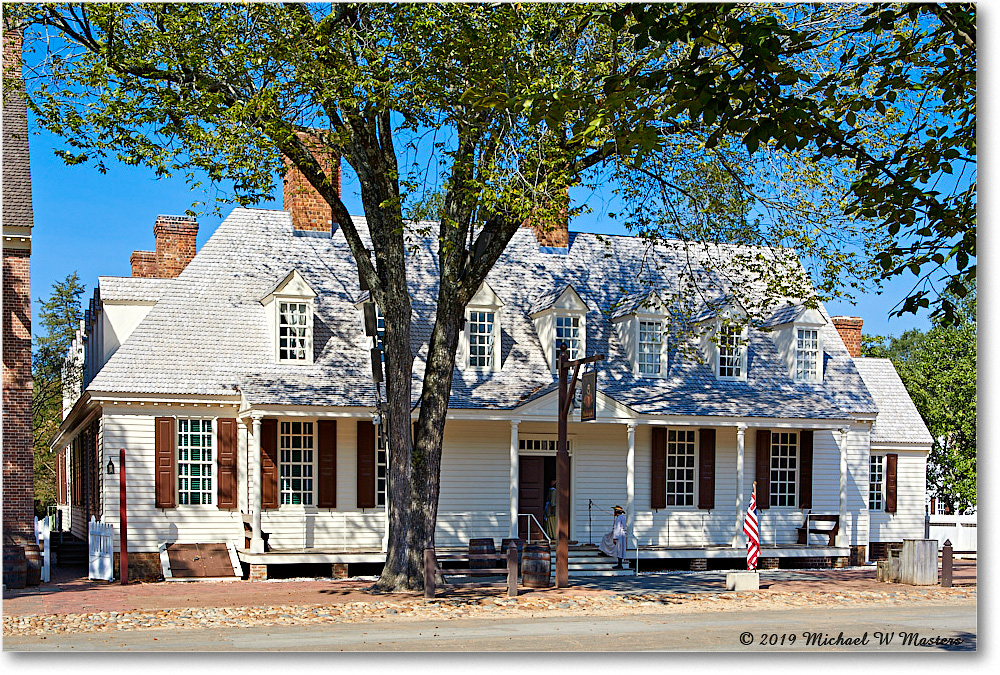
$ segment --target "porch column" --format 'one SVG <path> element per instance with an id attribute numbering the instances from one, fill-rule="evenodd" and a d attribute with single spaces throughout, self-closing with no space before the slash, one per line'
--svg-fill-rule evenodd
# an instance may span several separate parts
<path id="1" fill-rule="evenodd" d="M 736 428 L 737 432 L 737 453 L 736 476 L 736 499 L 735 510 L 736 518 L 734 532 L 732 539 L 732 547 L 736 549 L 739 545 L 739 535 L 742 530 L 744 497 L 744 470 L 745 448 L 745 432 L 748 427 L 744 424 L 738 424 Z"/>
<path id="2" fill-rule="evenodd" d="M 847 546 L 848 537 L 847 532 L 847 484 L 848 464 L 847 460 L 849 428 L 840 428 L 839 433 L 840 467 L 839 496 L 839 530 L 836 539 L 836 546 Z"/>
<path id="3" fill-rule="evenodd" d="M 635 435 L 636 423 L 631 422 L 627 424 L 627 435 L 628 445 L 626 463 L 626 497 L 627 533 L 634 533 L 634 506 L 635 484 L 634 480 L 635 454 Z"/>
<path id="4" fill-rule="evenodd" d="M 518 495 L 519 473 L 519 453 L 518 428 L 520 420 L 511 420 L 510 453 L 509 498 L 510 522 L 509 533 L 509 537 L 514 538 L 518 537 Z"/>
<path id="5" fill-rule="evenodd" d="M 250 553 L 264 553 L 264 543 L 261 535 L 262 487 L 261 444 L 261 414 L 252 414 L 252 428 L 253 440 L 251 444 L 251 465 L 253 469 L 252 535 L 250 545 Z"/>

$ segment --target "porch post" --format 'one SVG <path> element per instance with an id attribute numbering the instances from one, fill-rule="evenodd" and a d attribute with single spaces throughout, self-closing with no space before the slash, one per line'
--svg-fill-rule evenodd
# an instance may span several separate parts
<path id="1" fill-rule="evenodd" d="M 837 546 L 846 546 L 847 536 L 847 478 L 848 466 L 847 457 L 849 428 L 841 428 L 839 431 L 840 437 L 839 441 L 840 459 L 839 504 L 839 530 L 836 539 Z"/>
<path id="2" fill-rule="evenodd" d="M 628 445 L 626 463 L 626 512 L 628 520 L 628 524 L 627 533 L 634 533 L 634 516 L 635 474 L 634 470 L 635 466 L 635 436 L 636 422 L 629 422 L 627 425 L 627 433 Z"/>
<path id="3" fill-rule="evenodd" d="M 252 428 L 253 440 L 251 444 L 251 465 L 253 469 L 253 488 L 252 535 L 250 545 L 250 553 L 264 553 L 264 542 L 261 534 L 262 488 L 261 445 L 261 415 L 255 412 L 252 416 Z"/>
<path id="4" fill-rule="evenodd" d="M 520 420 L 515 419 L 510 422 L 511 429 L 510 442 L 510 464 L 509 487 L 509 508 L 510 518 L 509 537 L 517 539 L 518 533 L 518 496 L 519 474 L 519 453 L 518 428 Z"/>
<path id="5" fill-rule="evenodd" d="M 742 530 L 744 495 L 744 472 L 745 450 L 745 432 L 748 427 L 744 424 L 738 424 L 736 428 L 737 432 L 737 453 L 736 476 L 736 501 L 735 510 L 736 518 L 734 531 L 732 539 L 732 547 L 736 549 L 739 545 L 739 535 Z"/>

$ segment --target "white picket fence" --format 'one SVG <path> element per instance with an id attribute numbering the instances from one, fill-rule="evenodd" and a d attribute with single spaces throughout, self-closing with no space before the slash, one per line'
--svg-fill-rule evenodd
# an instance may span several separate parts
<path id="1" fill-rule="evenodd" d="M 939 550 L 943 548 L 944 542 L 949 539 L 955 552 L 977 552 L 977 515 L 927 515 L 925 523 L 925 539 L 937 539 Z"/>
<path id="2" fill-rule="evenodd" d="M 100 523 L 92 516 L 90 520 L 88 529 L 89 539 L 89 580 L 113 581 L 113 554 L 114 528 L 112 524 Z"/>
<path id="3" fill-rule="evenodd" d="M 50 581 L 50 571 L 51 549 L 50 545 L 51 531 L 51 516 L 47 516 L 43 519 L 39 520 L 36 515 L 34 519 L 34 530 L 36 542 L 41 549 L 42 557 L 41 582 L 46 583 Z"/>

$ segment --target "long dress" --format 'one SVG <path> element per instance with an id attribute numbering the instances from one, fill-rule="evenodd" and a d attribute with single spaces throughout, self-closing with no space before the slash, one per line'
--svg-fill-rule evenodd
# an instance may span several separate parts
<path id="1" fill-rule="evenodd" d="M 612 530 L 604 535 L 599 546 L 599 550 L 609 556 L 621 558 L 625 558 L 626 542 L 626 522 L 624 514 L 619 514 L 615 518 Z"/>

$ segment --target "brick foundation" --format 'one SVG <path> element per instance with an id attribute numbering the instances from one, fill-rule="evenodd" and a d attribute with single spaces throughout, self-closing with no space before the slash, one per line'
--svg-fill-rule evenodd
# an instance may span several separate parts
<path id="1" fill-rule="evenodd" d="M 349 576 L 347 563 L 333 563 L 331 567 L 331 573 L 333 578 L 340 579 L 348 578 Z"/>
<path id="2" fill-rule="evenodd" d="M 758 569 L 771 570 L 778 569 L 780 564 L 780 559 L 776 557 L 760 557 L 758 560 Z"/>
<path id="3" fill-rule="evenodd" d="M 692 558 L 689 562 L 689 569 L 692 571 L 707 571 L 707 559 L 703 558 Z"/>
<path id="4" fill-rule="evenodd" d="M 139 552 L 129 551 L 128 558 L 129 581 L 155 581 L 163 579 L 159 552 Z M 113 567 L 115 579 L 120 581 L 120 552 L 113 552 Z"/>
<path id="5" fill-rule="evenodd" d="M 249 581 L 265 581 L 268 579 L 267 568 L 267 564 L 249 564 Z"/>

